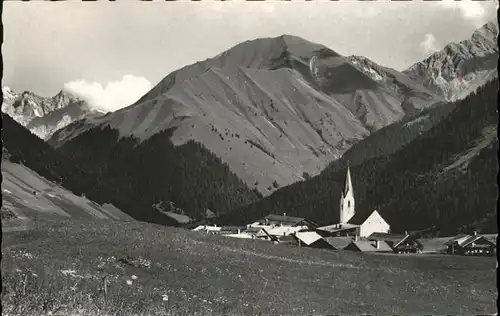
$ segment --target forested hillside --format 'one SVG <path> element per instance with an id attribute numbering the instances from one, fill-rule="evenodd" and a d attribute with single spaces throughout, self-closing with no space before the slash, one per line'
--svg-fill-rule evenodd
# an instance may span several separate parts
<path id="1" fill-rule="evenodd" d="M 87 198 L 101 204 L 104 203 L 111 203 L 129 215 L 137 219 L 149 222 L 168 225 L 176 225 L 175 221 L 143 204 L 138 203 L 131 195 L 124 195 L 120 197 L 113 196 L 109 193 L 114 191 L 112 184 L 104 179 L 96 178 L 95 174 L 84 168 L 74 160 L 69 160 L 18 123 L 8 115 L 2 115 L 2 123 L 3 127 L 2 134 L 3 148 L 8 151 L 8 159 L 15 163 L 21 163 L 45 178 L 50 181 L 57 183 L 70 190 L 77 195 L 81 195 L 85 194 Z"/>
<path id="2" fill-rule="evenodd" d="M 496 183 L 498 167 L 497 162 L 498 139 L 497 134 L 497 80 L 487 84 L 465 99 L 456 103 L 452 112 L 436 125 L 393 153 L 382 155 L 351 167 L 351 171 L 357 212 L 370 212 L 376 208 L 392 226 L 394 231 L 421 229 L 436 225 L 442 233 L 450 233 L 458 230 L 464 225 L 483 220 L 482 226 L 492 229 L 491 225 L 484 225 L 484 217 L 495 221 L 497 190 Z M 261 201 L 232 214 L 220 218 L 222 223 L 245 223 L 268 213 L 286 213 L 290 215 L 306 216 L 312 220 L 324 224 L 338 222 L 340 192 L 344 178 L 346 164 L 344 159 L 333 163 L 317 177 L 283 188 Z M 380 138 L 370 136 L 353 147 L 352 151 L 363 156 L 363 151 L 355 148 L 366 148 L 369 152 L 376 148 Z M 389 134 L 388 137 L 406 137 L 402 132 L 397 135 Z"/>
<path id="3" fill-rule="evenodd" d="M 174 147 L 169 140 L 168 132 L 161 133 L 141 144 L 134 138 L 123 138 L 118 141 L 118 132 L 107 127 L 99 133 L 91 131 L 79 138 L 79 143 L 71 142 L 58 152 L 20 125 L 7 115 L 3 115 L 3 145 L 8 150 L 11 161 L 22 163 L 46 178 L 62 185 L 78 195 L 85 194 L 87 198 L 100 203 L 110 202 L 136 219 L 161 224 L 176 225 L 176 222 L 152 208 L 152 204 L 159 201 L 171 201 L 197 219 L 208 208 L 219 213 L 256 201 L 259 195 L 252 191 L 239 181 L 220 160 L 199 144 L 192 142 L 179 147 Z"/>
<path id="4" fill-rule="evenodd" d="M 227 165 L 201 145 L 193 141 L 177 147 L 170 142 L 171 130 L 162 131 L 142 143 L 133 137 L 119 138 L 118 131 L 109 127 L 101 129 L 93 129 L 72 140 L 59 149 L 61 153 L 90 173 L 97 183 L 94 187 L 88 186 L 80 190 L 91 190 L 101 199 L 110 198 L 120 201 L 128 198 L 131 203 L 149 207 L 160 201 L 170 201 L 189 215 L 198 219 L 202 218 L 207 208 L 220 215 L 235 208 L 255 202 L 260 196 L 257 192 L 251 190 L 230 171 Z"/>

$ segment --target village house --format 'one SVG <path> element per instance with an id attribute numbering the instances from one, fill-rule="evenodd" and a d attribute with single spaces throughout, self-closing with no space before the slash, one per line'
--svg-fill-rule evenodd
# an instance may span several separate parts
<path id="1" fill-rule="evenodd" d="M 335 250 L 344 250 L 351 242 L 356 240 L 350 237 L 324 237 L 323 239 Z"/>
<path id="2" fill-rule="evenodd" d="M 445 243 L 447 247 L 447 253 L 451 254 L 468 255 L 493 255 L 496 251 L 496 244 L 490 240 L 485 237 L 474 232 L 472 235 L 463 234 L 455 236 Z"/>
<path id="3" fill-rule="evenodd" d="M 355 202 L 349 166 L 348 165 L 344 189 L 341 193 L 340 206 L 340 215 L 339 222 L 335 224 L 316 228 L 316 230 L 322 237 L 352 237 L 356 236 L 361 237 L 367 237 L 375 232 L 388 233 L 390 232 L 390 226 L 376 210 L 368 214 L 366 213 L 357 213 L 355 209 Z"/>
<path id="4" fill-rule="evenodd" d="M 218 230 L 217 234 L 223 235 L 240 234 L 247 228 L 243 226 L 223 226 Z"/>
<path id="5" fill-rule="evenodd" d="M 368 238 L 369 240 L 376 241 L 382 241 L 388 244 L 395 253 L 420 253 L 423 251 L 423 247 L 421 243 L 415 238 L 411 235 L 406 233 L 404 234 L 375 233 L 372 233 Z"/>
<path id="6" fill-rule="evenodd" d="M 422 244 L 423 248 L 422 252 L 424 253 L 443 254 L 447 253 L 447 249 L 446 242 L 449 241 L 450 237 L 438 237 L 434 238 L 423 238 L 418 240 Z"/>
<path id="7" fill-rule="evenodd" d="M 263 218 L 258 221 L 248 225 L 247 228 L 261 228 L 265 229 L 268 234 L 272 236 L 285 236 L 293 234 L 297 232 L 310 230 L 316 228 L 318 225 L 311 221 L 304 218 L 294 217 L 290 216 L 286 216 L 286 214 L 280 215 L 271 214 Z"/>
<path id="8" fill-rule="evenodd" d="M 320 236 L 320 235 L 313 231 L 309 231 L 305 232 L 298 232 L 292 235 L 292 236 L 296 238 L 299 246 L 306 246 L 314 248 L 334 249 L 333 248 L 333 247 Z"/>
<path id="9" fill-rule="evenodd" d="M 213 234 L 218 233 L 221 229 L 221 227 L 216 225 L 200 225 L 198 226 L 191 231 L 203 232 Z"/>
<path id="10" fill-rule="evenodd" d="M 388 253 L 392 253 L 393 251 L 389 245 L 385 242 L 376 240 L 377 241 L 365 240 L 354 240 L 347 246 L 343 249 L 346 250 L 360 252 L 373 252 Z"/>

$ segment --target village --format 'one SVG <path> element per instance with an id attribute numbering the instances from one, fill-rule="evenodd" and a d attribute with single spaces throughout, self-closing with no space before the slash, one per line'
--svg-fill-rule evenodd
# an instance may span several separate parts
<path id="1" fill-rule="evenodd" d="M 270 214 L 259 220 L 243 226 L 198 225 L 193 231 L 226 236 L 227 237 L 264 240 L 278 244 L 284 244 L 292 246 L 374 253 L 419 254 L 450 254 L 474 256 L 490 256 L 495 254 L 497 234 L 461 234 L 456 236 L 420 239 L 414 234 L 406 232 L 402 234 L 391 233 L 391 227 L 376 209 L 367 216 L 356 213 L 354 194 L 350 171 L 348 166 L 345 182 L 344 189 L 341 193 L 340 206 L 340 216 L 337 223 L 321 227 L 309 219 L 275 214 Z"/>

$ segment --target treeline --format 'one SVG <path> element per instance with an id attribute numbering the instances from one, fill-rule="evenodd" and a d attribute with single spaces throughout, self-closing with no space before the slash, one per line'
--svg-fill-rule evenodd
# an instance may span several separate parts
<path id="1" fill-rule="evenodd" d="M 497 188 L 496 190 L 498 140 L 495 136 L 486 148 L 466 159 L 468 164 L 462 169 L 458 167 L 445 172 L 445 168 L 452 164 L 480 142 L 487 142 L 488 136 L 483 135 L 488 128 L 497 129 L 497 93 L 498 83 L 495 81 L 487 84 L 465 99 L 455 103 L 452 112 L 442 117 L 439 123 L 392 153 L 373 155 L 377 157 L 351 166 L 356 202 L 356 211 L 368 214 L 376 208 L 396 231 L 424 229 L 436 225 L 443 234 L 453 233 L 464 227 L 472 228 L 470 224 L 481 219 L 492 217 L 496 210 Z M 281 189 L 261 201 L 220 218 L 221 223 L 242 224 L 269 213 L 286 213 L 290 215 L 307 217 L 321 224 L 328 224 L 338 222 L 340 193 L 345 175 L 346 162 L 342 159 L 333 163 L 317 177 Z M 356 152 L 354 147 L 373 149 L 377 144 L 371 145 L 372 135 L 355 145 L 351 151 Z M 357 155 L 362 155 L 364 151 L 359 149 Z M 483 223 L 482 227 L 492 227 Z"/>

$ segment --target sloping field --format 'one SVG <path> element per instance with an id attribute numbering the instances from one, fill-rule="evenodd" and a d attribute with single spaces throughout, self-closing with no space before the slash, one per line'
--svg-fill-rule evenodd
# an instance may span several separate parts
<path id="1" fill-rule="evenodd" d="M 111 205 L 101 206 L 83 197 L 76 196 L 71 192 L 47 180 L 28 168 L 22 165 L 13 163 L 7 160 L 3 160 L 1 168 L 3 177 L 2 182 L 2 211 L 6 211 L 14 215 L 10 220 L 2 218 L 2 230 L 7 231 L 25 229 L 31 225 L 33 220 L 43 217 L 59 219 L 64 217 L 88 219 L 132 220 L 132 218 Z"/>
<path id="2" fill-rule="evenodd" d="M 2 268 L 3 278 L 2 304 L 5 315 L 91 315 L 240 315 L 273 314 L 296 315 L 337 313 L 344 315 L 359 315 L 365 313 L 376 315 L 443 314 L 466 315 L 493 313 L 496 309 L 495 258 L 490 258 L 431 255 L 409 256 L 362 254 L 351 252 L 298 248 L 261 241 L 215 236 L 136 222 L 86 221 L 67 220 L 59 223 L 37 222 L 31 232 L 12 232 L 4 235 Z"/>

